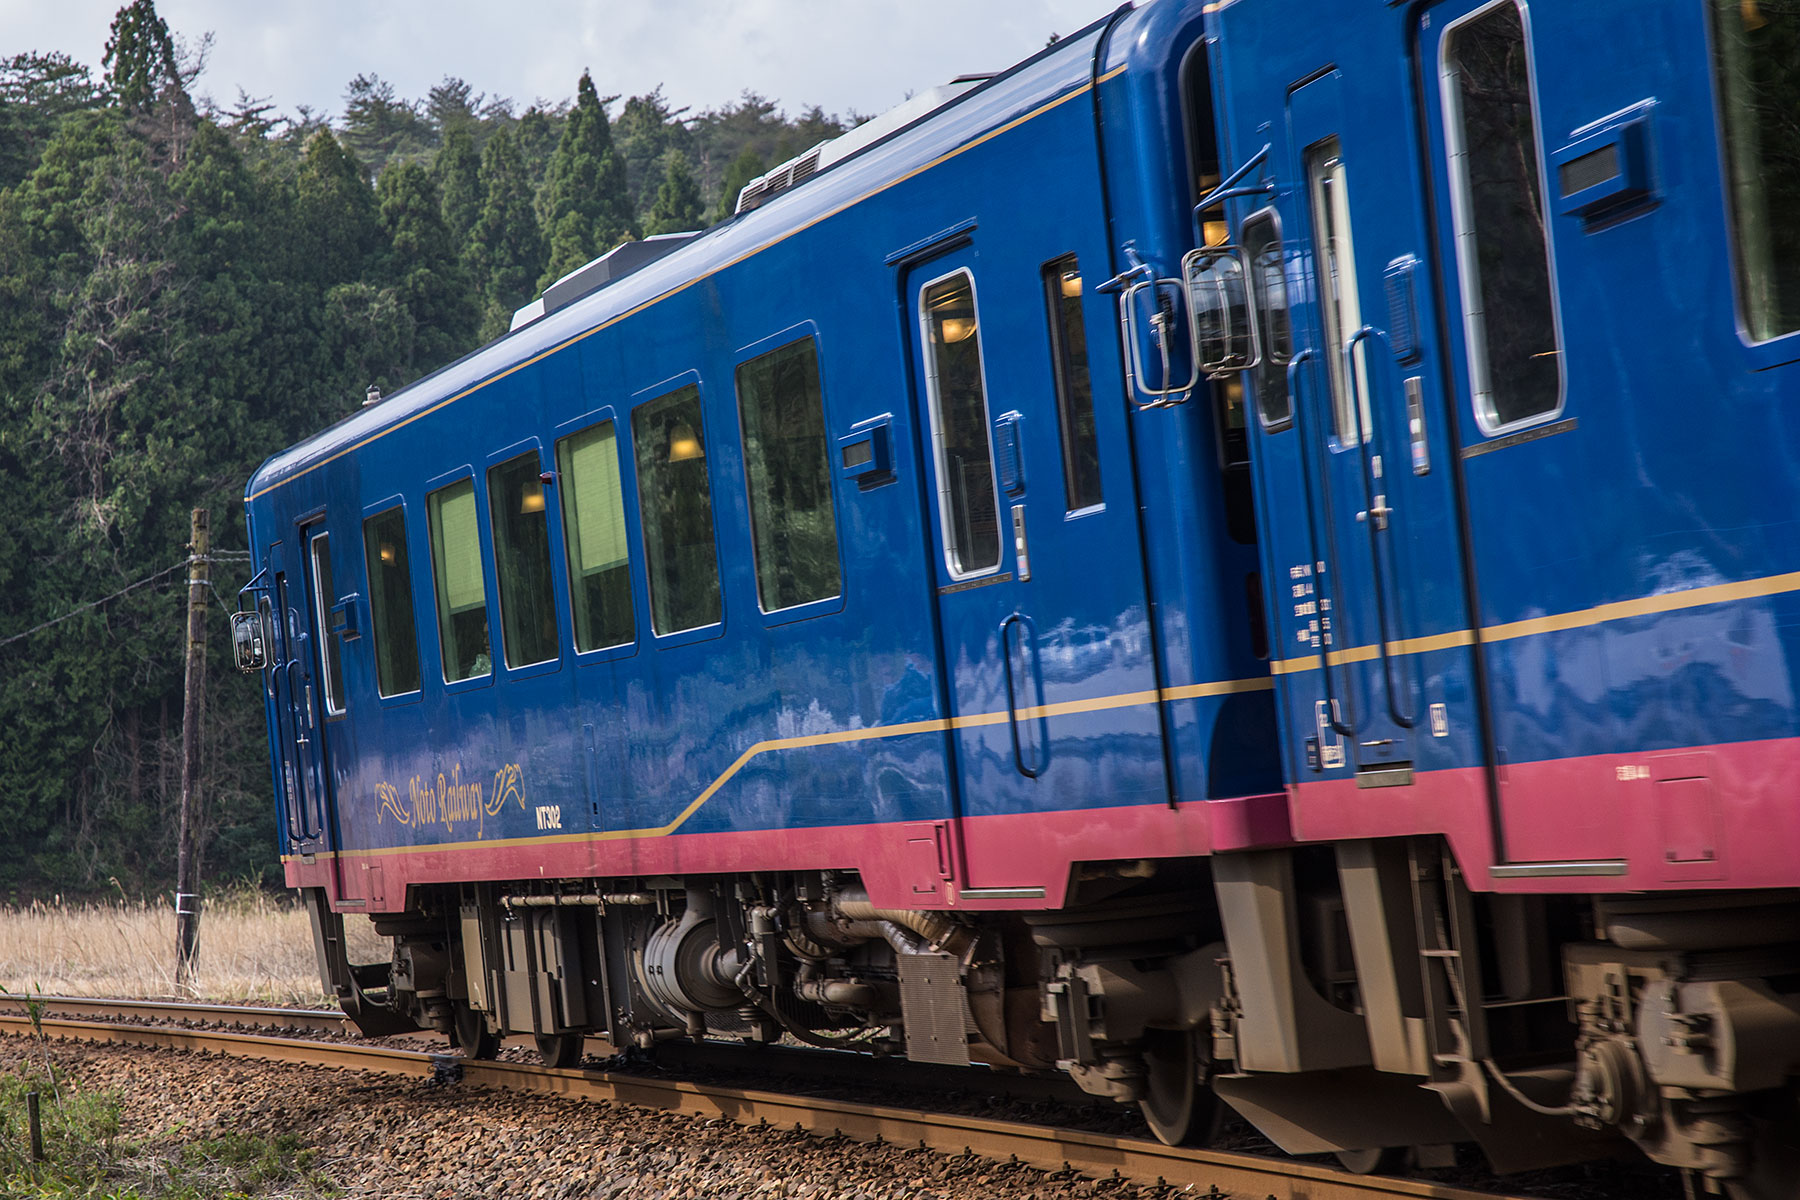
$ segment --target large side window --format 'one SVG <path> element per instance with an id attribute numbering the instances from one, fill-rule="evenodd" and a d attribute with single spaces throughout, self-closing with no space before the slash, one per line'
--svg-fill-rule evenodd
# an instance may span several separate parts
<path id="1" fill-rule="evenodd" d="M 635 640 L 635 623 L 629 565 L 629 553 L 615 425 L 609 420 L 559 440 L 556 448 L 576 647 L 583 652 L 630 643 Z"/>
<path id="2" fill-rule="evenodd" d="M 760 607 L 767 613 L 839 595 L 842 586 L 821 386 L 815 345 L 809 337 L 740 364 L 736 375 Z"/>
<path id="3" fill-rule="evenodd" d="M 920 298 L 927 345 L 928 378 L 937 476 L 947 558 L 952 575 L 959 578 L 993 569 L 1000 561 L 1001 547 L 996 493 L 973 282 L 965 270 L 926 286 Z"/>
<path id="4" fill-rule="evenodd" d="M 428 495 L 427 505 L 433 560 L 438 625 L 444 676 L 448 683 L 491 673 L 483 566 L 473 482 L 465 479 Z"/>
<path id="5" fill-rule="evenodd" d="M 329 548 L 329 534 L 321 532 L 311 537 L 309 544 L 311 559 L 315 625 L 320 650 L 324 701 L 327 714 L 335 715 L 345 712 L 343 699 L 341 641 L 330 629 L 330 609 L 336 599 Z"/>
<path id="6" fill-rule="evenodd" d="M 713 624 L 723 619 L 699 389 L 690 385 L 639 406 L 631 419 L 654 632 L 664 635 Z"/>
<path id="7" fill-rule="evenodd" d="M 1503 0 L 1453 27 L 1443 40 L 1441 76 L 1446 117 L 1457 253 L 1471 384 L 1478 419 L 1485 431 L 1495 432 L 1560 408 L 1563 370 L 1554 309 L 1534 103 L 1523 20 L 1514 0 Z"/>
<path id="8" fill-rule="evenodd" d="M 365 561 L 369 585 L 378 691 L 384 697 L 416 692 L 420 687 L 420 667 L 403 510 L 397 506 L 364 520 Z"/>
<path id="9" fill-rule="evenodd" d="M 559 653 L 546 504 L 538 454 L 535 449 L 506 461 L 488 470 L 488 488 L 491 527 L 494 539 L 503 644 L 507 666 L 515 668 L 555 659 Z"/>
<path id="10" fill-rule="evenodd" d="M 1800 4 L 1790 0 L 1712 0 L 1722 116 L 1727 149 L 1738 274 L 1739 301 L 1746 329 L 1752 339 L 1761 342 L 1800 328 L 1800 118 Z"/>
<path id="11" fill-rule="evenodd" d="M 1069 254 L 1044 265 L 1043 274 L 1050 331 L 1062 446 L 1066 505 L 1070 512 L 1102 504 L 1101 474 L 1082 305 L 1083 281 L 1076 255 Z"/>

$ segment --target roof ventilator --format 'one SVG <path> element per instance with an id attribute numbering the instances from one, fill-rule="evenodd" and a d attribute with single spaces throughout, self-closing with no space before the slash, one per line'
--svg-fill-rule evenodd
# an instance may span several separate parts
<path id="1" fill-rule="evenodd" d="M 538 299 L 516 311 L 511 324 L 514 331 L 602 289 L 662 258 L 699 235 L 697 231 L 655 235 L 639 240 L 626 242 L 552 283 Z"/>

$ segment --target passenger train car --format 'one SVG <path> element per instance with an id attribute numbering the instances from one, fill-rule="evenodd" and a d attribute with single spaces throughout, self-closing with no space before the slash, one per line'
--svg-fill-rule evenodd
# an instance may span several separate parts
<path id="1" fill-rule="evenodd" d="M 1800 426 L 1787 410 L 1800 357 L 1800 6 L 1781 0 L 1145 1 L 994 77 L 952 85 L 771 172 L 713 230 L 627 245 L 548 289 L 503 338 L 268 461 L 245 492 L 258 574 L 235 624 L 240 663 L 263 674 L 286 878 L 308 898 L 325 979 L 364 1029 L 436 1028 L 479 1056 L 503 1033 L 533 1033 L 550 1062 L 572 1062 L 589 1031 L 630 1047 L 710 1034 L 889 1050 L 927 1061 L 1070 1073 L 1089 1092 L 1137 1103 L 1163 1139 L 1205 1139 L 1227 1103 L 1290 1152 L 1333 1151 L 1358 1170 L 1431 1162 L 1471 1140 L 1502 1170 L 1612 1153 L 1628 1139 L 1715 1193 L 1791 1197 L 1800 1174 L 1800 715 L 1794 694 L 1800 633 Z M 348 961 L 344 914 L 366 914 L 394 946 L 389 963 Z"/>

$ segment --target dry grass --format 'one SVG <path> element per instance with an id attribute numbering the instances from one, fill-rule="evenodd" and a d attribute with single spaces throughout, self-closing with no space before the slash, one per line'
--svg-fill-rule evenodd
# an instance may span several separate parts
<path id="1" fill-rule="evenodd" d="M 0 988 L 17 995 L 34 993 L 143 998 L 177 997 L 174 975 L 175 918 L 171 905 L 123 901 L 109 903 L 43 904 L 0 910 Z M 182 998 L 253 1004 L 329 1004 L 320 982 L 307 915 L 299 906 L 252 890 L 208 898 L 202 913 L 194 989 Z M 364 961 L 386 958 L 366 919 L 352 916 L 345 919 L 354 957 Z"/>

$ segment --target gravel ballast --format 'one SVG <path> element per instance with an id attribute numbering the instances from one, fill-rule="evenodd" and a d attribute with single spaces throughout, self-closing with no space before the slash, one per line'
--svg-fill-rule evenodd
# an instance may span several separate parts
<path id="1" fill-rule="evenodd" d="M 115 1092 L 122 1102 L 122 1136 L 172 1147 L 232 1133 L 271 1139 L 293 1133 L 318 1154 L 313 1165 L 345 1195 L 427 1200 L 472 1196 L 670 1200 L 687 1197 L 882 1200 L 960 1200 L 964 1198 L 1173 1197 L 1179 1191 L 1117 1180 L 1092 1180 L 975 1158 L 758 1128 L 615 1105 L 509 1093 L 461 1085 L 435 1086 L 422 1080 L 236 1059 L 183 1051 L 35 1042 L 0 1037 L 0 1069 L 42 1071 L 46 1054 L 83 1089 Z"/>

